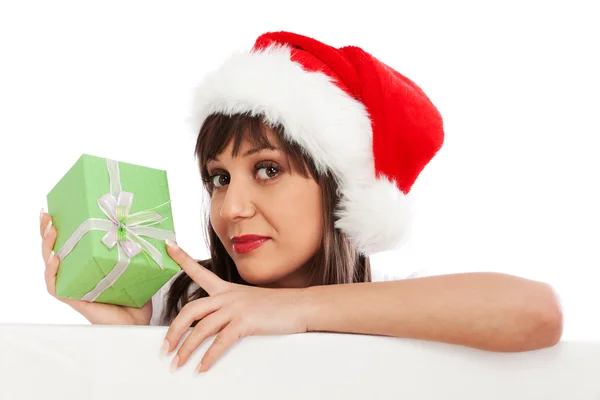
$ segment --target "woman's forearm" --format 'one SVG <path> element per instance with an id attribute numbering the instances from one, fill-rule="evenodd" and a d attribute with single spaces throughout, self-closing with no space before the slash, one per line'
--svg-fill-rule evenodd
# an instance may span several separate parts
<path id="1" fill-rule="evenodd" d="M 510 275 L 495 273 L 465 273 L 385 282 L 319 286 L 307 288 L 307 326 L 309 331 L 347 332 L 422 339 L 456 344 L 493 351 L 523 351 L 553 346 L 559 341 L 562 334 L 562 312 L 552 288 L 546 284 Z"/>

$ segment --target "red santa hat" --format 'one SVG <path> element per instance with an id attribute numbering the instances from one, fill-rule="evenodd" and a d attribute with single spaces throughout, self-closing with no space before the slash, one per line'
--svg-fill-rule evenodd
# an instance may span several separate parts
<path id="1" fill-rule="evenodd" d="M 263 116 L 266 123 L 284 125 L 286 138 L 301 145 L 312 157 L 320 172 L 329 171 L 337 181 L 341 197 L 336 214 L 335 226 L 346 234 L 361 253 L 367 255 L 397 248 L 404 240 L 410 220 L 410 213 L 406 196 L 420 173 L 442 146 L 444 139 L 442 116 L 423 91 L 413 82 L 360 48 L 353 46 L 335 48 L 311 38 L 288 32 L 271 32 L 259 36 L 251 50 L 231 55 L 220 68 L 208 75 L 194 93 L 192 124 L 197 132 L 205 118 L 213 113 L 233 114 L 246 113 Z"/>

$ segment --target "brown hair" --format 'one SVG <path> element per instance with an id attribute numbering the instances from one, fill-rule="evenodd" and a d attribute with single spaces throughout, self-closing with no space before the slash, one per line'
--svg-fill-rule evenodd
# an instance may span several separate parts
<path id="1" fill-rule="evenodd" d="M 305 177 L 311 176 L 319 185 L 321 189 L 324 230 L 320 246 L 312 260 L 310 286 L 317 285 L 339 284 L 371 281 L 371 272 L 369 258 L 360 254 L 352 245 L 346 235 L 334 227 L 335 210 L 339 200 L 338 189 L 334 179 L 329 173 L 319 174 L 311 158 L 299 145 L 285 138 L 283 127 L 278 125 L 272 128 L 280 145 L 293 164 L 293 169 Z M 252 145 L 274 147 L 267 139 L 267 127 L 262 118 L 241 114 L 230 116 L 222 114 L 211 114 L 201 127 L 196 143 L 195 151 L 205 188 L 210 196 L 212 192 L 206 164 L 209 159 L 214 158 L 224 150 L 233 139 L 232 156 L 236 156 L 244 140 L 248 140 Z M 209 269 L 223 280 L 235 283 L 249 285 L 240 276 L 233 261 L 222 244 L 212 227 L 207 212 L 206 219 L 207 246 L 210 250 L 210 259 L 197 262 L 201 265 Z M 190 286 L 194 283 L 187 274 L 183 273 L 173 281 L 168 293 L 166 306 L 161 322 L 168 325 L 186 303 L 209 295 L 202 288 L 198 288 L 190 293 Z"/>

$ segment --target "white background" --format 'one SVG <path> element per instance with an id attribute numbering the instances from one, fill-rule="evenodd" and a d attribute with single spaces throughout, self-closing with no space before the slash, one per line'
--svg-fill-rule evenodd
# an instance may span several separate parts
<path id="1" fill-rule="evenodd" d="M 593 2 L 486 2 L 394 2 L 372 1 L 342 8 L 324 1 L 283 2 L 279 1 L 221 2 L 50 2 L 12 1 L 0 5 L 0 130 L 3 140 L 0 152 L 2 229 L 0 235 L 3 251 L 0 284 L 0 323 L 88 324 L 84 318 L 46 293 L 40 244 L 38 216 L 47 194 L 83 152 L 167 170 L 178 243 L 196 258 L 207 257 L 201 226 L 203 208 L 201 183 L 193 155 L 195 134 L 186 123 L 191 90 L 205 74 L 235 50 L 249 47 L 260 33 L 283 29 L 311 36 L 335 46 L 358 45 L 417 82 L 431 98 L 444 116 L 446 139 L 444 147 L 419 178 L 412 191 L 415 204 L 415 225 L 411 239 L 401 251 L 374 256 L 375 274 L 402 277 L 416 271 L 443 273 L 470 271 L 499 271 L 551 283 L 562 297 L 566 319 L 564 340 L 596 340 L 600 339 L 599 304 L 600 235 L 599 78 L 598 42 L 600 30 Z"/>

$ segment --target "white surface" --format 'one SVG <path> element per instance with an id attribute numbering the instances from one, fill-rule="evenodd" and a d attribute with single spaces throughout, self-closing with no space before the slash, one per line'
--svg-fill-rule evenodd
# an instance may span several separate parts
<path id="1" fill-rule="evenodd" d="M 159 2 L 109 0 L 101 2 L 21 0 L 0 2 L 0 130 L 5 141 L 0 146 L 1 218 L 0 242 L 4 245 L 0 283 L 0 322 L 67 324 L 87 323 L 83 317 L 46 294 L 42 258 L 39 251 L 38 212 L 46 203 L 45 195 L 83 152 L 167 170 L 173 202 L 174 223 L 180 245 L 197 259 L 207 256 L 202 235 L 202 186 L 193 155 L 194 137 L 185 127 L 191 90 L 201 77 L 237 48 L 250 46 L 262 31 L 285 29 L 307 34 L 337 46 L 357 44 L 416 81 L 434 101 L 444 117 L 447 138 L 442 151 L 425 170 L 413 188 L 415 221 L 412 238 L 400 252 L 378 254 L 373 263 L 377 273 L 404 276 L 423 269 L 441 273 L 483 270 L 510 273 L 552 283 L 564 300 L 566 340 L 600 339 L 598 308 L 600 301 L 600 187 L 599 183 L 600 75 L 598 6 L 595 1 L 394 1 L 375 0 L 343 6 L 333 1 L 305 0 L 290 8 L 276 0 Z M 9 194 L 10 189 L 19 189 L 19 201 Z"/>
<path id="2" fill-rule="evenodd" d="M 299 399 L 459 399 L 600 400 L 600 342 L 563 342 L 552 348 L 522 353 L 492 353 L 458 346 L 414 340 L 360 335 L 314 333 L 297 335 L 248 337 L 239 341 L 206 373 L 195 377 L 193 371 L 214 337 L 203 344 L 183 367 L 173 373 L 168 368 L 174 353 L 165 359 L 159 353 L 167 327 L 0 325 L 0 399 L 14 400 L 43 398 L 67 400 L 98 399 Z"/>

